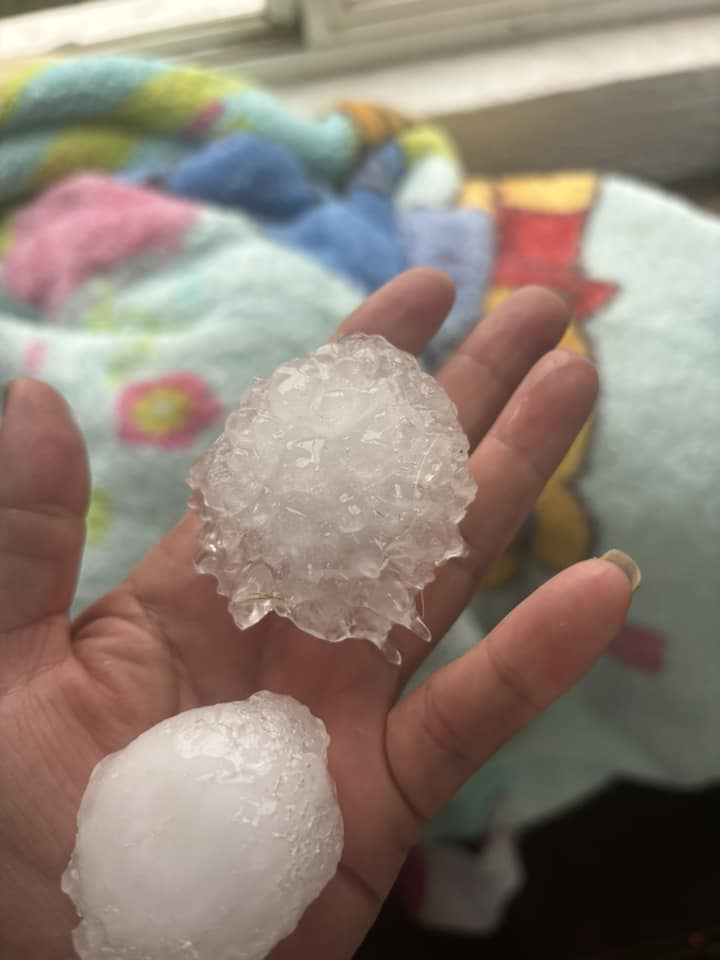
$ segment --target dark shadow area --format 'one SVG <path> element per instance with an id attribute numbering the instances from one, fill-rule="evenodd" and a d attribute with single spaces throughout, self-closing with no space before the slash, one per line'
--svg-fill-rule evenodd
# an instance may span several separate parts
<path id="1" fill-rule="evenodd" d="M 537 960 L 544 957 L 554 960 L 678 960 L 720 957 L 720 786 L 692 793 L 663 791 L 620 782 L 568 813 L 527 831 L 520 844 L 529 880 L 510 909 L 501 930 L 491 938 L 470 938 L 432 933 L 416 928 L 391 898 L 355 960 L 395 960 L 399 958 L 457 960 Z"/>

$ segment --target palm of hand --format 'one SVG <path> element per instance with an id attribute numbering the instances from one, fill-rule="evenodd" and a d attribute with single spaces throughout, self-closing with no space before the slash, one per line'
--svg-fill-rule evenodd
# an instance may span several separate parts
<path id="1" fill-rule="evenodd" d="M 399 838 L 394 830 L 408 815 L 394 788 L 382 745 L 385 717 L 392 700 L 394 672 L 373 649 L 329 649 L 300 633 L 289 622 L 266 618 L 239 643 L 236 629 L 208 578 L 201 579 L 196 594 L 168 593 L 171 612 L 146 610 L 126 584 L 96 604 L 73 630 L 60 620 L 32 628 L 21 643 L 44 643 L 53 648 L 53 660 L 29 681 L 5 696 L 0 712 L 4 730 L 17 723 L 0 781 L 3 795 L 12 803 L 9 817 L 0 819 L 0 849 L 10 853 L 5 869 L 15 875 L 29 868 L 31 882 L 19 924 L 16 904 L 0 905 L 0 930 L 10 933 L 8 956 L 15 960 L 70 957 L 66 934 L 76 921 L 70 903 L 59 893 L 58 878 L 65 866 L 74 833 L 77 808 L 92 767 L 106 754 L 121 748 L 144 730 L 179 711 L 206 704 L 244 698 L 262 688 L 294 695 L 325 719 L 332 737 L 333 769 L 344 812 L 348 839 L 343 864 L 323 900 L 357 901 L 355 929 L 337 928 L 337 936 L 352 945 L 372 921 L 389 878 L 395 874 L 411 836 L 412 816 Z M 369 877 L 363 863 L 358 873 L 353 852 L 375 851 Z M 355 778 L 359 770 L 373 788 L 359 805 Z M 366 802 L 382 807 L 382 815 L 370 823 Z M 36 917 L 47 917 L 39 932 Z"/>
<path id="2" fill-rule="evenodd" d="M 288 622 L 271 616 L 240 636 L 212 582 L 192 570 L 196 519 L 189 514 L 132 572 L 126 581 L 71 624 L 67 615 L 81 553 L 87 479 L 82 441 L 59 397 L 43 385 L 26 382 L 14 385 L 0 432 L 0 723 L 2 734 L 0 781 L 0 952 L 10 960 L 69 960 L 75 913 L 58 887 L 73 841 L 77 808 L 91 770 L 98 761 L 165 717 L 195 706 L 243 698 L 262 688 L 292 694 L 326 722 L 331 738 L 330 761 L 345 822 L 345 850 L 338 874 L 305 916 L 298 930 L 272 953 L 277 960 L 321 954 L 331 960 L 352 956 L 424 824 L 489 754 L 581 674 L 609 642 L 628 608 L 629 584 L 615 568 L 595 560 L 581 565 L 546 585 L 469 654 L 397 704 L 400 687 L 427 652 L 401 631 L 394 639 L 405 657 L 402 671 L 394 670 L 371 646 L 357 642 L 329 646 L 303 634 Z M 473 547 L 468 562 L 449 564 L 425 594 L 432 635 L 440 637 L 468 601 L 476 578 L 513 533 L 587 415 L 594 391 L 593 373 L 581 359 L 550 349 L 562 331 L 563 313 L 556 302 L 536 290 L 521 295 L 485 321 L 440 375 L 474 444 L 473 469 L 483 481 L 464 531 Z M 448 289 L 436 274 L 421 272 L 400 278 L 365 304 L 343 327 L 383 333 L 405 349 L 420 350 L 448 307 Z M 551 624 L 573 627 L 573 651 Z M 485 387 L 478 380 L 478 363 L 492 372 Z M 532 402 L 542 399 L 544 413 L 538 418 Z M 511 356 L 512 336 L 523 349 Z M 481 542 L 477 517 L 485 517 Z"/>

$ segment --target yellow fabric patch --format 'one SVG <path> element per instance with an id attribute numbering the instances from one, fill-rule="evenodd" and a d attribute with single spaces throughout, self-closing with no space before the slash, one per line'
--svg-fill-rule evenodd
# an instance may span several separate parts
<path id="1" fill-rule="evenodd" d="M 135 423 L 147 433 L 157 436 L 162 436 L 184 426 L 193 409 L 192 398 L 188 396 L 187 392 L 179 388 L 165 385 L 151 389 L 141 398 L 134 403 L 132 416 Z"/>
<path id="2" fill-rule="evenodd" d="M 248 81 L 192 68 L 181 70 L 172 70 L 159 74 L 143 83 L 113 114 L 113 120 L 141 129 L 152 129 L 154 134 L 179 131 L 193 120 L 202 110 L 218 100 L 249 85 Z"/>
<path id="3" fill-rule="evenodd" d="M 578 325 L 575 321 L 571 321 L 558 345 L 560 348 L 572 350 L 584 356 L 589 356 L 590 352 L 589 345 L 586 337 Z"/>
<path id="4" fill-rule="evenodd" d="M 579 172 L 527 177 L 508 177 L 499 179 L 495 182 L 500 202 L 505 206 L 532 212 L 539 212 L 549 214 L 567 214 L 586 211 L 592 204 L 597 181 L 597 176 L 591 173 Z"/>
<path id="5" fill-rule="evenodd" d="M 392 110 L 380 108 L 368 103 L 356 101 L 343 101 L 338 105 L 338 109 L 349 117 L 355 125 L 363 142 L 370 145 L 376 145 L 390 138 L 404 127 L 407 122 L 402 115 Z"/>
<path id="6" fill-rule="evenodd" d="M 138 137 L 129 132 L 110 127 L 93 126 L 95 127 L 78 127 L 60 135 L 54 140 L 35 172 L 33 178 L 33 186 L 38 190 L 73 172 L 85 169 L 104 170 L 111 170 L 125 165 L 138 145 Z"/>
<path id="7" fill-rule="evenodd" d="M 592 547 L 593 531 L 582 503 L 572 490 L 557 479 L 548 483 L 537 502 L 535 513 L 535 529 L 531 544 L 532 553 L 539 564 L 554 569 L 563 569 L 587 557 Z M 583 450 L 587 442 L 588 429 L 584 428 L 585 437 L 576 445 Z"/>
<path id="8" fill-rule="evenodd" d="M 495 194 L 493 182 L 485 179 L 471 179 L 464 183 L 459 196 L 458 202 L 459 206 L 481 210 L 488 213 L 492 213 L 495 206 Z"/>
<path id="9" fill-rule="evenodd" d="M 92 546 L 99 544 L 105 537 L 112 521 L 115 512 L 113 500 L 107 492 L 101 488 L 94 488 L 92 492 L 86 521 L 87 543 Z"/>
<path id="10" fill-rule="evenodd" d="M 4 255 L 9 248 L 13 237 L 13 212 L 9 212 L 0 216 L 0 256 Z"/>
<path id="11" fill-rule="evenodd" d="M 410 165 L 414 164 L 430 154 L 442 155 L 455 162 L 459 162 L 457 151 L 453 143 L 445 132 L 439 128 L 432 125 L 422 125 L 399 132 L 397 141 L 405 156 L 406 162 Z"/>
<path id="12" fill-rule="evenodd" d="M 106 374 L 106 380 L 109 386 L 114 387 L 120 385 L 152 356 L 155 351 L 155 344 L 152 338 L 138 338 L 128 341 L 120 340 L 120 344 L 111 355 Z M 93 315 L 92 311 L 87 319 L 89 328 L 102 332 L 113 329 L 113 307 L 111 294 L 106 298 L 105 294 L 101 293 L 98 303 L 99 314 Z M 122 321 L 115 321 L 117 330 L 122 329 Z"/>
<path id="13" fill-rule="evenodd" d="M 511 287 L 498 286 L 490 288 L 486 296 L 485 305 L 485 312 L 487 313 L 499 306 L 515 289 Z"/>
<path id="14" fill-rule="evenodd" d="M 0 66 L 0 124 L 10 117 L 27 83 L 36 75 L 46 68 L 48 61 L 42 60 L 33 60 L 28 62 L 14 61 Z"/>

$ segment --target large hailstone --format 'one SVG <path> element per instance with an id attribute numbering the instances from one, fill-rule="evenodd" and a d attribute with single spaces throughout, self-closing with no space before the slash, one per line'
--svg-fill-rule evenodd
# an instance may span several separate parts
<path id="1" fill-rule="evenodd" d="M 229 609 L 238 627 L 247 628 L 272 611 L 293 621 L 305 632 L 333 642 L 356 636 L 370 639 L 397 662 L 400 656 L 386 641 L 393 624 L 402 624 L 426 640 L 431 635 L 416 611 L 416 595 L 435 575 L 436 566 L 466 551 L 458 526 L 477 489 L 468 467 L 468 441 L 459 425 L 455 407 L 436 380 L 423 372 L 414 358 L 379 336 L 351 335 L 324 346 L 307 356 L 281 365 L 269 378 L 253 380 L 225 425 L 224 433 L 192 468 L 188 480 L 193 492 L 190 502 L 203 519 L 196 568 L 217 578 L 219 592 L 229 598 Z"/>
<path id="2" fill-rule="evenodd" d="M 323 724 L 294 699 L 262 691 L 248 700 L 190 710 L 157 724 L 120 751 L 102 759 L 93 772 L 80 807 L 75 849 L 62 881 L 83 920 L 72 936 L 80 960 L 259 960 L 295 928 L 303 912 L 334 875 L 343 849 L 342 819 L 326 764 L 328 738 Z"/>

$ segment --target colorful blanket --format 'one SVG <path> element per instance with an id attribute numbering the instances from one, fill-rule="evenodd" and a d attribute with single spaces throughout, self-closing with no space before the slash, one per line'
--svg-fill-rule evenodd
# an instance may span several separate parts
<path id="1" fill-rule="evenodd" d="M 499 753 L 438 820 L 402 879 L 408 903 L 423 922 L 472 930 L 487 929 L 522 878 L 511 830 L 556 811 L 618 775 L 692 786 L 720 773 L 717 543 L 720 538 L 720 334 L 720 223 L 667 195 L 621 178 L 582 172 L 492 179 L 466 176 L 453 143 L 436 127 L 413 124 L 392 111 L 352 102 L 317 120 L 295 117 L 267 92 L 239 79 L 124 57 L 13 64 L 0 74 L 0 386 L 19 373 L 47 379 L 69 397 L 89 442 L 93 480 L 87 552 L 76 599 L 79 608 L 113 585 L 177 518 L 187 497 L 183 479 L 192 460 L 209 444 L 248 380 L 319 344 L 364 296 L 407 266 L 431 265 L 448 272 L 458 287 L 454 308 L 422 360 L 436 369 L 489 307 L 521 285 L 540 282 L 566 296 L 575 316 L 564 345 L 595 358 L 603 384 L 599 408 L 542 495 L 521 534 L 495 566 L 479 599 L 434 655 L 431 665 L 457 656 L 542 579 L 576 560 L 618 545 L 635 555 L 646 577 L 629 622 L 602 663 L 535 726 Z M 479 854 L 451 842 L 484 835 L 489 839 Z"/>

